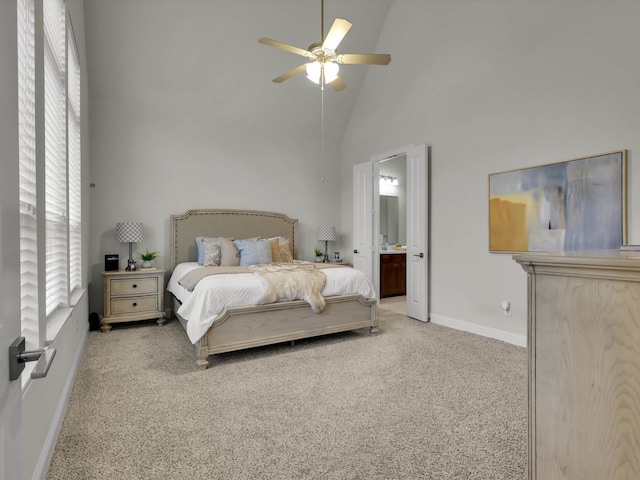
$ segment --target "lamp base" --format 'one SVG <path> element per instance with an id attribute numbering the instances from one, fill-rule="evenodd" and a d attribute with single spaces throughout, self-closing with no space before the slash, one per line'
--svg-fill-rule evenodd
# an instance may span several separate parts
<path id="1" fill-rule="evenodd" d="M 324 257 L 322 263 L 330 263 L 329 257 L 328 254 L 328 241 L 325 241 L 325 252 Z"/>
<path id="2" fill-rule="evenodd" d="M 124 269 L 127 271 L 135 271 L 136 269 L 136 263 L 132 255 L 132 242 L 129 242 L 129 255 L 128 264 L 126 268 Z"/>

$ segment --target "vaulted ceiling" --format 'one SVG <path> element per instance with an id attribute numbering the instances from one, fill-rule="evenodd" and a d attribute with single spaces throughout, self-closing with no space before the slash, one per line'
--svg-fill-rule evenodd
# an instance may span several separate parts
<path id="1" fill-rule="evenodd" d="M 281 84 L 272 83 L 272 79 L 304 62 L 302 57 L 258 44 L 259 37 L 267 37 L 304 48 L 320 39 L 320 0 L 85 0 L 85 25 L 90 98 L 122 103 L 137 108 L 174 110 L 176 115 L 187 115 L 194 109 L 210 109 L 212 115 L 224 116 L 226 122 L 249 128 L 283 128 L 293 135 L 309 135 L 320 130 L 321 97 L 319 87 L 300 75 Z M 392 53 L 377 51 L 377 42 L 392 0 L 325 0 L 325 33 L 336 17 L 348 19 L 354 25 L 338 48 L 343 53 Z M 349 88 L 339 93 L 327 88 L 324 95 L 325 137 L 330 141 L 340 142 L 367 71 L 382 68 L 393 68 L 393 59 L 388 67 L 351 65 L 341 67 L 341 75 Z"/>

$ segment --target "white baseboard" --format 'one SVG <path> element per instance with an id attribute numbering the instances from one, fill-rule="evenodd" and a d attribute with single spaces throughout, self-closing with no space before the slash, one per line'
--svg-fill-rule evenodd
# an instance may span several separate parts
<path id="1" fill-rule="evenodd" d="M 430 314 L 430 320 L 432 323 L 459 330 L 464 331 L 486 337 L 495 339 L 521 347 L 527 347 L 527 340 L 526 335 L 519 335 L 485 326 L 474 324 L 459 320 L 450 318 L 435 314 Z"/>
<path id="2" fill-rule="evenodd" d="M 88 338 L 89 329 L 87 327 L 80 342 L 77 347 L 71 367 L 68 374 L 49 430 L 33 475 L 33 480 L 44 480 L 46 476 L 55 448 L 56 443 L 61 429 L 69 400 L 74 384 L 86 342 Z"/>

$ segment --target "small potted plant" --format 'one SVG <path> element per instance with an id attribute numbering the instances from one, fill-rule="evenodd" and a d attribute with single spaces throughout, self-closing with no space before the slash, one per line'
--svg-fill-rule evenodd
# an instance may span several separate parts
<path id="1" fill-rule="evenodd" d="M 322 262 L 324 257 L 323 251 L 316 247 L 314 250 L 315 254 L 315 262 L 318 263 Z"/>
<path id="2" fill-rule="evenodd" d="M 151 262 L 155 260 L 158 257 L 159 253 L 155 251 L 152 251 L 146 250 L 145 253 L 140 253 L 140 257 L 143 262 L 141 266 L 143 268 L 150 268 L 151 266 Z"/>

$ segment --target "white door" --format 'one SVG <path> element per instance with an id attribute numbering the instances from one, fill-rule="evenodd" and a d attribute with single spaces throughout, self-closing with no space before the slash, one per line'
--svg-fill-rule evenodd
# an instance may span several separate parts
<path id="1" fill-rule="evenodd" d="M 373 284 L 374 283 L 373 260 L 373 207 L 373 185 L 372 166 L 371 161 L 359 164 L 353 166 L 353 255 L 352 260 L 354 268 L 364 272 Z"/>
<path id="2" fill-rule="evenodd" d="M 428 261 L 428 163 L 427 146 L 423 144 L 414 147 L 411 151 L 407 152 L 407 242 L 406 307 L 408 316 L 424 322 L 428 321 Z"/>
<path id="3" fill-rule="evenodd" d="M 353 261 L 354 267 L 366 273 L 375 286 L 378 300 L 380 286 L 377 242 L 373 241 L 379 231 L 378 216 L 374 209 L 379 203 L 378 175 L 380 168 L 379 163 L 397 156 L 407 156 L 407 246 L 406 303 L 407 315 L 415 319 L 426 322 L 429 320 L 428 292 L 429 288 L 428 279 L 429 266 L 428 243 L 429 208 L 428 203 L 428 147 L 423 144 L 418 146 L 410 145 L 372 157 L 371 161 L 355 165 L 353 177 L 354 203 L 354 223 L 353 227 L 354 253 Z"/>
<path id="4" fill-rule="evenodd" d="M 379 253 L 380 247 L 379 243 L 380 231 L 380 200 L 379 202 L 380 189 L 379 184 L 380 164 L 375 161 L 370 161 L 371 177 L 371 204 L 372 238 L 371 236 L 372 250 L 371 262 L 372 264 L 373 280 L 377 300 L 379 305 L 380 299 L 380 258 Z"/>
<path id="5" fill-rule="evenodd" d="M 0 158 L 2 158 L 2 172 L 0 176 L 0 480 L 22 479 L 22 424 L 21 383 L 20 379 L 13 381 L 9 381 L 9 346 L 20 334 L 20 323 L 19 206 L 18 180 L 19 176 L 18 149 L 17 20 L 17 1 L 0 1 L 0 84 Z"/>

